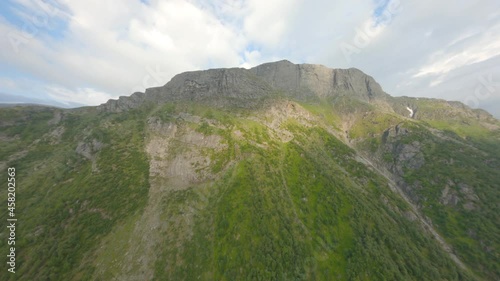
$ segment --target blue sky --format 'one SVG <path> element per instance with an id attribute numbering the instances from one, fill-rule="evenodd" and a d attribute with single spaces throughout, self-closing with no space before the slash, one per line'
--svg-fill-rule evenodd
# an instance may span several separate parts
<path id="1" fill-rule="evenodd" d="M 35 2 L 37 10 L 33 10 L 30 6 L 25 6 L 22 1 L 18 2 L 13 0 L 6 0 L 0 8 L 0 12 L 5 20 L 19 29 L 21 29 L 25 26 L 32 25 L 37 27 L 44 25 L 44 33 L 55 38 L 62 38 L 67 25 L 66 26 L 67 21 L 52 15 L 50 11 L 56 11 L 50 9 L 50 4 L 46 4 L 42 1 Z M 50 22 L 48 18 L 53 16 Z"/>
<path id="2" fill-rule="evenodd" d="M 390 95 L 422 96 L 461 101 L 473 107 L 481 107 L 500 117 L 500 0 L 454 1 L 353 0 L 349 1 L 261 0 L 164 0 L 91 0 L 87 1 L 67 0 L 7 0 L 0 3 L 0 75 L 0 102 L 12 101 L 13 97 L 30 97 L 50 103 L 69 106 L 101 104 L 107 100 L 167 83 L 176 73 L 191 70 L 224 67 L 251 67 L 265 62 L 286 59 L 296 63 L 315 63 L 334 68 L 356 67 L 374 77 Z"/>

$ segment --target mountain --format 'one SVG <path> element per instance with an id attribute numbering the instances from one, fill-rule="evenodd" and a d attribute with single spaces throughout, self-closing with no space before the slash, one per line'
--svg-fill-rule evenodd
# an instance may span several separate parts
<path id="1" fill-rule="evenodd" d="M 3 93 L 0 92 L 0 107 L 13 106 L 29 106 L 33 105 L 46 106 L 51 106 L 64 108 L 79 107 L 83 106 L 83 104 L 73 102 L 65 103 L 58 102 L 54 100 L 48 99 L 41 99 L 23 96 L 19 95 L 15 95 Z"/>
<path id="2" fill-rule="evenodd" d="M 496 280 L 500 279 L 499 248 L 500 122 L 485 111 L 469 108 L 458 102 L 422 98 L 390 97 L 372 77 L 357 69 L 330 69 L 323 66 L 279 61 L 247 69 L 235 68 L 188 72 L 177 75 L 162 87 L 153 88 L 94 107 L 67 109 L 40 107 L 18 107 L 0 108 L 0 165 L 5 172 L 9 166 L 16 169 L 16 274 L 0 271 L 0 280 Z M 3 227 L 0 233 L 0 250 L 8 255 L 10 229 Z M 7 191 L 4 187 L 0 192 L 2 206 L 7 206 Z M 2 172 L 0 182 L 7 183 L 9 176 Z M 7 221 L 7 213 L 3 211 L 1 221 Z"/>

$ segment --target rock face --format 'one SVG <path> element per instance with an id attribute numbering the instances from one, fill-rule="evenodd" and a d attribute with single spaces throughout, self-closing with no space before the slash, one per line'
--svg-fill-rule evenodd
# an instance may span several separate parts
<path id="1" fill-rule="evenodd" d="M 368 102 L 385 99 L 389 97 L 374 79 L 357 69 L 331 69 L 321 65 L 303 64 L 294 64 L 285 60 L 276 62 L 263 64 L 250 69 L 237 68 L 223 69 L 213 69 L 202 71 L 185 72 L 175 76 L 165 86 L 146 89 L 145 93 L 136 92 L 129 97 L 121 97 L 117 100 L 110 100 L 98 107 L 102 110 L 113 112 L 118 112 L 137 107 L 146 102 L 160 103 L 179 100 L 192 101 L 206 100 L 212 104 L 222 106 L 228 105 L 247 106 L 261 98 L 273 95 L 303 100 L 343 96 L 347 95 Z"/>
<path id="2" fill-rule="evenodd" d="M 398 144 L 393 147 L 393 154 L 398 156 L 396 157 L 398 174 L 402 175 L 403 173 L 402 168 L 405 167 L 411 169 L 417 169 L 421 167 L 425 162 L 425 160 L 421 152 L 421 144 L 416 141 L 410 144 Z"/>
<path id="3" fill-rule="evenodd" d="M 81 141 L 79 142 L 75 150 L 76 153 L 82 156 L 91 161 L 92 165 L 92 171 L 94 172 L 98 172 L 99 170 L 97 166 L 96 158 L 96 154 L 102 149 L 104 145 L 99 141 L 95 139 L 91 139 L 93 140 Z"/>
<path id="4" fill-rule="evenodd" d="M 405 169 L 409 169 L 414 170 L 418 169 L 425 164 L 425 159 L 422 153 L 422 144 L 418 141 L 414 141 L 410 143 L 403 143 L 398 140 L 411 133 L 408 129 L 399 124 L 384 131 L 382 135 L 382 141 L 384 144 L 384 152 L 393 156 L 393 160 L 389 168 L 391 172 L 400 177 L 404 176 L 405 172 Z"/>
<path id="5" fill-rule="evenodd" d="M 451 187 L 449 186 L 454 184 L 451 181 L 451 184 L 450 184 L 450 181 L 445 187 L 442 192 L 442 195 L 440 201 L 442 204 L 447 205 L 456 206 L 459 202 L 460 200 L 458 195 L 456 191 L 450 188 Z"/>
<path id="6" fill-rule="evenodd" d="M 142 104 L 144 100 L 145 94 L 140 92 L 135 92 L 130 96 L 128 97 L 122 96 L 117 100 L 110 100 L 104 104 L 100 105 L 99 108 L 106 111 L 113 112 L 119 112 L 138 107 Z"/>
<path id="7" fill-rule="evenodd" d="M 179 126 L 174 123 L 163 124 L 158 118 L 152 118 L 147 121 L 151 131 L 150 140 L 146 147 L 146 150 L 150 156 L 150 177 L 152 184 L 159 182 L 167 182 L 170 188 L 183 189 L 195 184 L 209 180 L 214 176 L 209 169 L 212 160 L 207 154 L 208 151 L 220 151 L 227 148 L 220 137 L 216 135 L 210 135 L 206 136 L 186 126 Z M 175 150 L 179 143 L 186 147 L 180 151 Z M 200 122 L 192 122 L 196 124 Z"/>
<path id="8" fill-rule="evenodd" d="M 470 186 L 464 183 L 460 183 L 456 184 L 453 181 L 449 180 L 442 192 L 442 195 L 440 201 L 444 205 L 456 207 L 462 201 L 464 201 L 462 205 L 464 209 L 468 211 L 473 211 L 477 209 L 476 204 L 480 201 L 478 196 L 475 194 L 474 189 Z"/>
<path id="9" fill-rule="evenodd" d="M 379 84 L 371 77 L 359 70 L 354 68 L 346 69 L 331 69 L 321 65 L 305 64 L 296 65 L 286 61 L 279 61 L 279 62 L 263 64 L 249 70 L 257 76 L 265 81 L 273 87 L 291 94 L 295 97 L 301 98 L 320 97 L 320 98 L 345 95 L 350 95 L 364 101 L 370 101 L 377 98 L 382 98 L 386 96 Z"/>

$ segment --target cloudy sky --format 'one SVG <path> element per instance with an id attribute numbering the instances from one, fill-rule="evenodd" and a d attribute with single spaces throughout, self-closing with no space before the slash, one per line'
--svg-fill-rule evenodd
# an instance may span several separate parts
<path id="1" fill-rule="evenodd" d="M 109 99 L 165 84 L 174 75 L 183 71 L 224 67 L 251 67 L 264 62 L 287 59 L 295 63 L 313 63 L 335 68 L 356 67 L 374 77 L 390 95 L 420 96 L 462 101 L 472 107 L 483 107 L 500 118 L 500 0 L 445 0 L 441 1 L 377 0 L 313 1 L 299 0 L 162 0 L 2 0 L 0 7 L 0 102 L 31 100 L 65 106 L 85 105 L 97 105 Z"/>

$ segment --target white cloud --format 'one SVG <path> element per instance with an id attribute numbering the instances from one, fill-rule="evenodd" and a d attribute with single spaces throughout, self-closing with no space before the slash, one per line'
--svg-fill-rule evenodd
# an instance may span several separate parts
<path id="1" fill-rule="evenodd" d="M 500 54 L 500 38 L 492 38 L 485 34 L 482 38 L 476 38 L 474 42 L 459 50 L 455 51 L 442 50 L 430 55 L 431 59 L 429 63 L 421 67 L 413 77 L 419 77 L 432 74 L 437 75 L 442 75 L 461 67 L 487 60 Z M 448 48 L 452 48 L 460 42 L 461 42 L 478 34 L 469 35 L 471 34 L 465 34 L 467 35 L 462 35 L 451 43 Z"/>
<path id="2" fill-rule="evenodd" d="M 500 12 L 500 1 L 484 0 L 479 4 L 468 1 L 402 1 L 392 0 L 386 9 L 390 16 L 377 16 L 375 10 L 382 1 L 364 0 L 307 1 L 303 0 L 284 1 L 250 0 L 150 0 L 146 5 L 138 0 L 79 1 L 75 0 L 15 0 L 19 7 L 17 11 L 27 23 L 35 27 L 16 26 L 8 22 L 5 16 L 0 16 L 0 34 L 19 36 L 17 52 L 8 36 L 0 36 L 0 74 L 12 69 L 16 74 L 4 74 L 3 81 L 14 81 L 20 94 L 51 97 L 67 102 L 72 95 L 81 102 L 96 104 L 106 98 L 130 94 L 134 91 L 164 84 L 174 75 L 183 71 L 216 67 L 249 67 L 272 60 L 288 59 L 294 62 L 318 63 L 337 68 L 357 67 L 376 78 L 389 93 L 395 95 L 428 96 L 462 100 L 470 94 L 476 84 L 479 73 L 500 77 L 500 70 L 496 65 L 500 51 Z M 360 30 L 369 36 L 368 41 L 348 62 L 340 47 L 344 43 L 352 44 Z M 31 21 L 35 14 L 39 20 L 47 20 L 47 24 L 34 25 Z M 6 83 L 0 90 L 14 89 L 14 85 Z"/>
<path id="3" fill-rule="evenodd" d="M 49 96 L 53 99 L 68 105 L 72 103 L 87 104 L 93 104 L 95 105 L 104 103 L 110 99 L 115 99 L 119 97 L 111 95 L 110 94 L 98 91 L 92 88 L 79 88 L 74 91 L 68 90 L 68 89 L 56 86 L 47 86 L 47 91 Z"/>
<path id="4" fill-rule="evenodd" d="M 0 91 L 8 92 L 12 92 L 16 90 L 18 87 L 18 86 L 15 80 L 8 78 L 6 78 L 0 77 L 0 84 L 1 86 Z"/>
<path id="5" fill-rule="evenodd" d="M 248 2 L 248 14 L 245 18 L 244 25 L 244 31 L 250 40 L 252 40 L 259 44 L 262 44 L 269 47 L 276 47 L 283 43 L 282 38 L 291 26 L 290 27 L 290 22 L 294 17 L 294 13 L 296 13 L 297 4 L 300 3 L 296 0 L 277 0 L 273 1 L 263 0 L 252 0 Z"/>
<path id="6" fill-rule="evenodd" d="M 205 68 L 209 66 L 217 67 L 238 65 L 242 62 L 239 53 L 244 51 L 245 46 L 244 41 L 238 33 L 224 25 L 211 14 L 188 2 L 179 0 L 169 1 L 152 1 L 151 6 L 147 6 L 137 1 L 70 1 L 64 0 L 61 4 L 70 17 L 64 39 L 51 39 L 40 35 L 49 30 L 39 29 L 37 33 L 19 46 L 19 52 L 15 52 L 7 38 L 0 39 L 0 47 L 7 51 L 0 54 L 0 60 L 31 76 L 35 76 L 51 85 L 55 85 L 67 89 L 69 93 L 85 85 L 91 85 L 94 89 L 114 95 L 129 95 L 131 90 L 142 86 L 144 78 L 148 76 L 147 68 L 161 67 L 163 72 L 169 75 L 163 82 L 154 80 L 146 86 L 157 86 L 165 84 L 170 77 L 182 71 Z M 0 33 L 19 32 L 23 29 L 0 20 Z M 27 4 L 26 9 L 33 7 Z"/>
<path id="7" fill-rule="evenodd" d="M 473 92 L 477 82 L 478 75 L 493 75 L 494 79 L 500 79 L 499 56 L 499 42 L 495 35 L 499 33 L 500 16 L 497 12 L 500 8 L 500 1 L 482 1 L 480 5 L 476 3 L 467 1 L 454 2 L 422 0 L 424 1 L 401 1 L 402 9 L 396 18 L 360 53 L 353 56 L 352 65 L 361 69 L 375 78 L 390 95 L 421 96 L 463 101 Z M 490 98 L 480 101 L 480 107 L 488 103 L 498 104 L 498 99 Z M 497 117 L 500 113 L 500 105 L 488 107 L 497 109 Z M 331 61 L 340 60 L 332 55 Z"/>

